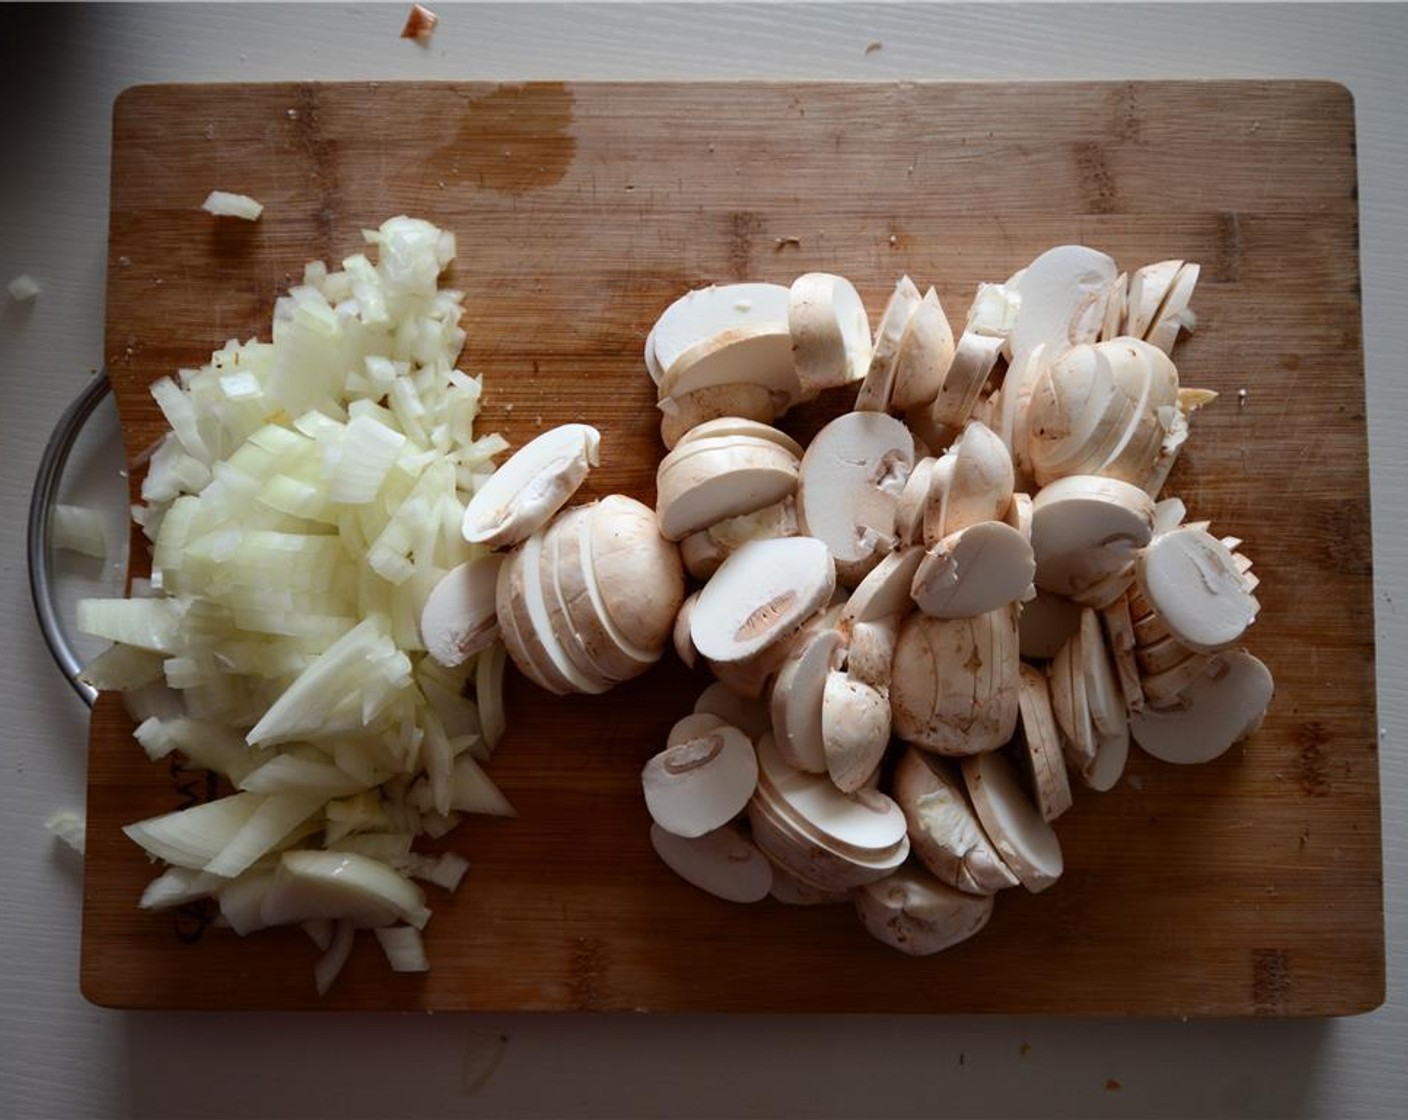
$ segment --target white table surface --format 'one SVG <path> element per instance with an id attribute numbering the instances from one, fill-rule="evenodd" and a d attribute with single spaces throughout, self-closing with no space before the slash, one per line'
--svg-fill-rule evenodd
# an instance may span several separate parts
<path id="1" fill-rule="evenodd" d="M 0 284 L 29 271 L 46 289 L 32 308 L 0 304 L 0 459 L 6 484 L 0 492 L 0 709 L 7 713 L 0 739 L 0 1117 L 156 1116 L 663 1115 L 963 1116 L 1402 1116 L 1408 1107 L 1408 1005 L 1404 991 L 1408 919 L 1408 761 L 1408 648 L 1400 614 L 1408 593 L 1408 459 L 1402 451 L 1408 414 L 1408 9 L 1400 5 L 971 6 L 436 5 L 442 23 L 428 51 L 397 37 L 408 4 L 52 7 L 22 13 L 0 5 Z M 1380 1011 L 1351 1020 L 1292 1022 L 1079 1021 L 949 1017 L 487 1016 L 120 1014 L 89 1007 L 78 993 L 79 867 L 41 827 L 51 810 L 82 807 L 87 713 L 39 648 L 23 563 L 24 517 L 31 477 L 50 427 L 101 360 L 111 101 L 127 85 L 172 80 L 638 78 L 1067 79 L 1190 77 L 1334 78 L 1355 92 L 1358 113 L 1367 378 L 1372 464 L 1390 998 Z"/>

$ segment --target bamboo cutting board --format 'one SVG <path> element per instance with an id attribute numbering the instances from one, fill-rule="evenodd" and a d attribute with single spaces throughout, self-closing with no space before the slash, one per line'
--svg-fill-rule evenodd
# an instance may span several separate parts
<path id="1" fill-rule="evenodd" d="M 267 333 L 273 300 L 314 256 L 335 262 L 361 247 L 360 230 L 402 212 L 428 217 L 459 234 L 453 283 L 467 293 L 469 343 L 461 366 L 486 376 L 484 427 L 519 443 L 550 424 L 586 420 L 603 430 L 603 461 L 583 496 L 623 491 L 650 502 L 660 446 L 640 345 L 656 314 L 689 287 L 744 278 L 788 283 L 805 270 L 840 271 L 858 283 L 874 317 L 901 272 L 931 284 L 959 319 L 978 281 L 1002 279 L 1050 245 L 1079 241 L 1106 250 L 1125 268 L 1175 256 L 1203 262 L 1198 331 L 1175 352 L 1184 382 L 1223 394 L 1199 415 L 1171 487 L 1219 531 L 1242 536 L 1262 578 L 1263 611 L 1248 644 L 1274 670 L 1279 692 L 1262 732 L 1208 767 L 1177 769 L 1134 754 L 1125 781 L 1105 796 L 1083 791 L 1059 827 L 1068 871 L 1048 893 L 1006 892 L 981 936 L 936 958 L 909 960 L 865 937 L 848 907 L 729 906 L 678 882 L 652 855 L 637 773 L 703 684 L 672 661 L 607 697 L 555 700 L 512 680 L 509 735 L 491 769 L 522 818 L 469 821 L 451 839 L 474 865 L 458 896 L 434 901 L 428 976 L 392 975 L 367 937 L 324 1006 L 338 1008 L 1017 1012 L 1274 1016 L 1351 1013 L 1375 1007 L 1384 996 L 1369 511 L 1361 338 L 1353 104 L 1346 90 L 1326 83 L 1131 83 L 1127 84 L 831 85 L 304 85 L 143 87 L 124 93 L 115 108 L 106 354 L 132 454 L 156 437 L 160 418 L 144 389 L 154 378 L 200 362 L 228 337 Z M 208 793 L 205 779 L 146 762 L 117 703 L 105 696 L 93 718 L 82 986 L 90 1000 L 118 1007 L 314 1007 L 311 944 L 296 930 L 239 939 L 192 913 L 139 914 L 134 903 L 153 869 L 118 827 Z M 212 220 L 197 207 L 212 187 L 252 194 L 267 206 L 258 224 Z M 786 425 L 804 432 L 846 404 L 840 393 Z"/>

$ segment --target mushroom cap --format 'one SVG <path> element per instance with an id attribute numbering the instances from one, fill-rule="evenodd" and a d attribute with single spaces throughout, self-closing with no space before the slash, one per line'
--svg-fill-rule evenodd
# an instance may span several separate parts
<path id="1" fill-rule="evenodd" d="M 1027 797 L 1011 764 L 997 751 L 966 757 L 962 763 L 963 778 L 985 832 L 1023 886 L 1035 893 L 1052 885 L 1061 876 L 1064 865 L 1060 845 L 1055 832 Z"/>
<path id="2" fill-rule="evenodd" d="M 1162 710 L 1149 706 L 1130 718 L 1130 731 L 1143 751 L 1162 761 L 1178 764 L 1196 764 L 1214 760 L 1239 740 L 1252 733 L 1260 723 L 1274 693 L 1274 683 L 1267 667 L 1251 654 L 1238 650 L 1214 654 L 1203 673 L 1183 690 L 1178 707 Z"/>
<path id="3" fill-rule="evenodd" d="M 468 542 L 498 547 L 520 543 L 538 530 L 572 497 L 592 466 L 598 464 L 599 432 L 587 424 L 566 424 L 548 430 L 521 447 L 480 486 L 466 506 L 462 522 L 463 535 Z"/>
<path id="4" fill-rule="evenodd" d="M 695 647 L 708 659 L 721 662 L 742 660 L 793 634 L 805 620 L 825 604 L 835 588 L 835 567 L 826 545 L 810 536 L 748 542 L 731 555 L 704 588 L 690 624 Z"/>
<path id="5" fill-rule="evenodd" d="M 890 694 L 894 731 L 906 741 L 941 754 L 962 755 L 995 749 L 1011 739 L 1018 717 L 1017 662 L 1017 634 L 1014 610 L 1003 608 L 971 618 L 948 620 L 917 613 L 909 615 L 901 625 L 892 671 Z"/>
<path id="6" fill-rule="evenodd" d="M 888 694 L 901 616 L 897 614 L 874 621 L 858 621 L 852 626 L 846 652 L 846 672 L 854 679 Z"/>
<path id="7" fill-rule="evenodd" d="M 1180 260 L 1166 260 L 1138 268 L 1129 279 L 1127 306 L 1124 328 L 1121 333 L 1140 339 L 1145 338 L 1148 331 L 1152 326 L 1184 262 Z"/>
<path id="8" fill-rule="evenodd" d="M 973 894 L 988 894 L 1019 885 L 1019 881 L 984 832 L 963 783 L 952 764 L 910 746 L 897 763 L 893 782 L 894 796 L 905 815 L 913 852 L 929 871 L 946 884 Z"/>
<path id="9" fill-rule="evenodd" d="M 841 611 L 839 624 L 844 630 L 859 622 L 871 622 L 909 613 L 914 604 L 910 592 L 914 577 L 925 555 L 922 546 L 910 546 L 887 554 L 865 577 L 852 592 Z"/>
<path id="10" fill-rule="evenodd" d="M 756 902 L 768 896 L 773 887 L 773 870 L 771 864 L 739 828 L 730 824 L 696 838 L 684 838 L 671 833 L 653 823 L 650 833 L 652 846 L 662 862 L 683 879 L 694 886 L 726 901 L 738 903 Z"/>
<path id="11" fill-rule="evenodd" d="M 522 575 L 515 580 L 515 570 L 522 565 L 522 551 L 516 549 L 509 554 L 499 569 L 496 585 L 496 611 L 502 640 L 509 657 L 524 676 L 543 689 L 558 695 L 567 695 L 574 691 L 572 684 L 556 670 L 532 631 L 522 601 Z M 510 591 L 516 582 L 520 590 L 516 596 Z"/>
<path id="12" fill-rule="evenodd" d="M 878 768 L 890 740 L 891 720 L 889 702 L 879 690 L 842 672 L 833 670 L 825 677 L 821 718 L 822 737 L 827 771 L 836 787 L 843 792 L 852 793 L 863 787 Z"/>
<path id="13" fill-rule="evenodd" d="M 491 554 L 460 564 L 440 578 L 426 600 L 419 619 L 422 641 L 433 660 L 447 667 L 458 666 L 498 639 L 499 633 L 495 600 L 499 566 L 504 562 L 501 555 Z"/>
<path id="14" fill-rule="evenodd" d="M 666 747 L 671 748 L 691 741 L 722 727 L 730 726 L 725 719 L 713 713 L 693 712 L 677 720 L 672 726 L 667 736 Z"/>
<path id="15" fill-rule="evenodd" d="M 794 281 L 790 291 L 788 322 L 793 344 L 794 363 L 798 379 L 806 394 L 864 379 L 870 363 L 872 347 L 869 318 L 862 299 L 851 282 L 837 275 L 817 272 L 805 274 Z"/>
<path id="16" fill-rule="evenodd" d="M 669 641 L 675 617 L 684 599 L 684 577 L 678 549 L 662 537 L 650 507 L 625 495 L 608 495 L 594 506 L 586 527 L 590 548 L 590 571 L 599 592 L 602 614 L 627 643 L 658 658 Z"/>
<path id="17" fill-rule="evenodd" d="M 932 955 L 972 937 L 987 924 L 993 910 L 993 897 L 968 894 L 950 887 L 917 868 L 905 865 L 881 880 L 861 886 L 854 893 L 855 908 L 861 923 L 873 937 L 887 945 L 911 956 Z"/>
<path id="18" fill-rule="evenodd" d="M 1003 520 L 1012 501 L 1014 490 L 1014 472 L 1011 458 L 1000 438 L 980 421 L 970 421 L 948 453 L 953 456 L 952 474 L 947 480 L 947 493 L 941 535 L 946 536 L 979 522 Z"/>
<path id="19" fill-rule="evenodd" d="M 857 582 L 896 542 L 895 514 L 898 498 L 914 461 L 914 440 L 903 423 L 881 412 L 854 412 L 841 415 L 823 427 L 810 444 L 801 462 L 797 504 L 799 524 L 806 533 L 826 543 L 839 568 L 855 576 L 846 582 Z"/>

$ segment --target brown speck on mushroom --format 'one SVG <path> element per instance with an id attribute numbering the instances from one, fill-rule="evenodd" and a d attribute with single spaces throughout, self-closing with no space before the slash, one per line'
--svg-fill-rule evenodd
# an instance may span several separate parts
<path id="1" fill-rule="evenodd" d="M 438 23 L 438 15 L 418 3 L 412 6 L 400 35 L 404 39 L 415 39 L 422 47 L 427 47 Z"/>

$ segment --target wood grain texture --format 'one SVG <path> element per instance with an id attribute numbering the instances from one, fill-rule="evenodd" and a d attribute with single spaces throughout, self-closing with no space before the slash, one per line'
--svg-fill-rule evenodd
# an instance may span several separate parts
<path id="1" fill-rule="evenodd" d="M 426 977 L 391 976 L 368 941 L 324 1006 L 381 1008 L 946 1011 L 1303 1015 L 1365 1011 L 1384 997 L 1369 525 L 1352 103 L 1332 84 L 1259 82 L 1020 85 L 415 85 L 143 87 L 123 95 L 115 113 L 106 351 L 132 452 L 157 436 L 161 420 L 144 387 L 157 376 L 198 363 L 227 337 L 266 331 L 272 300 L 311 256 L 337 260 L 360 247 L 360 229 L 403 211 L 452 227 L 461 241 L 453 282 L 468 293 L 466 368 L 486 375 L 485 426 L 520 442 L 547 425 L 581 419 L 603 429 L 603 464 L 586 497 L 622 490 L 650 502 L 658 447 L 652 390 L 638 354 L 657 312 L 687 287 L 741 277 L 787 282 L 808 269 L 838 270 L 856 281 L 875 316 L 900 272 L 934 285 L 954 316 L 979 280 L 1003 278 L 1050 244 L 1082 240 L 1130 267 L 1173 255 L 1204 262 L 1199 331 L 1175 354 L 1184 380 L 1224 394 L 1199 416 L 1172 485 L 1196 515 L 1244 538 L 1262 579 L 1263 614 L 1248 644 L 1275 672 L 1279 694 L 1261 733 L 1210 766 L 1177 770 L 1138 756 L 1112 794 L 1081 793 L 1060 826 L 1068 873 L 1043 896 L 1007 892 L 980 938 L 930 960 L 910 961 L 867 939 L 849 911 L 727 906 L 676 881 L 651 854 L 636 774 L 702 684 L 672 663 L 605 698 L 553 701 L 513 681 L 511 731 L 492 768 L 522 819 L 469 822 L 452 840 L 474 863 L 461 895 L 438 904 L 426 939 L 435 969 Z M 267 933 L 248 943 L 216 930 L 187 945 L 170 918 L 138 914 L 133 903 L 152 870 L 119 825 L 179 804 L 178 783 L 134 746 L 120 708 L 106 697 L 93 722 L 82 988 L 100 1004 L 152 1007 L 312 1007 L 311 947 L 300 933 Z M 259 224 L 214 223 L 196 207 L 211 187 L 249 192 L 267 204 Z M 833 398 L 787 425 L 803 433 L 844 402 Z"/>

